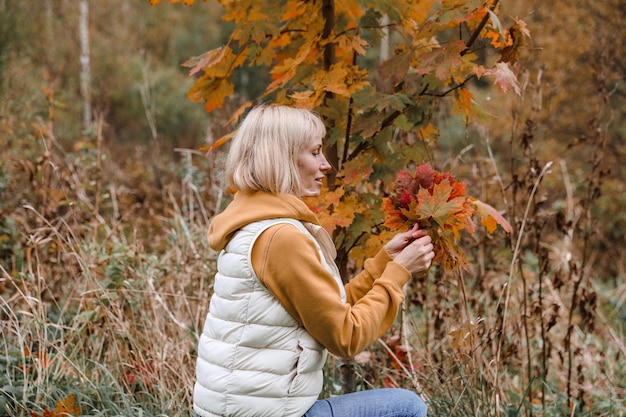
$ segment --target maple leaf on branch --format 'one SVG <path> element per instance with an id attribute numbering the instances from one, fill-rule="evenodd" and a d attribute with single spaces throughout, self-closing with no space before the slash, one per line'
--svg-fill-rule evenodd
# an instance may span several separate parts
<path id="1" fill-rule="evenodd" d="M 507 92 L 509 84 L 513 88 L 517 95 L 521 95 L 521 90 L 517 81 L 517 78 L 506 62 L 497 62 L 494 68 L 488 69 L 478 65 L 474 68 L 474 72 L 479 79 L 485 75 L 494 76 L 495 78 L 494 84 L 498 84 L 504 92 Z"/>
<path id="2" fill-rule="evenodd" d="M 226 124 L 234 126 L 247 109 L 255 103 L 268 100 L 314 111 L 322 116 L 329 133 L 324 149 L 337 169 L 329 177 L 331 189 L 347 191 L 333 196 L 337 201 L 319 206 L 320 219 L 334 236 L 338 249 L 338 262 L 343 277 L 347 275 L 348 259 L 353 248 L 362 256 L 371 249 L 362 250 L 372 225 L 385 221 L 384 233 L 391 233 L 389 229 L 405 230 L 408 224 L 418 223 L 428 230 L 438 247 L 439 260 L 445 268 L 467 267 L 467 261 L 456 241 L 462 232 L 473 233 L 479 226 L 491 234 L 500 226 L 509 233 L 511 227 L 496 210 L 466 195 L 464 183 L 426 166 L 415 176 L 407 174 L 381 206 L 378 184 L 387 184 L 401 166 L 428 157 L 428 145 L 438 142 L 439 127 L 433 113 L 438 99 L 451 99 L 453 113 L 461 115 L 466 125 L 480 119 L 485 112 L 465 84 L 477 77 L 490 76 L 501 89 L 521 93 L 512 66 L 528 33 L 523 21 L 516 18 L 508 30 L 502 26 L 498 5 L 501 0 L 473 1 L 456 0 L 386 1 L 363 2 L 359 0 L 258 2 L 254 0 L 217 0 L 224 9 L 221 20 L 229 23 L 230 33 L 222 46 L 190 59 L 185 64 L 195 84 L 188 92 L 189 99 L 202 103 L 209 112 L 241 98 L 236 73 L 239 68 L 250 74 L 264 74 L 256 97 L 243 96 L 247 101 L 234 112 Z M 486 68 L 477 65 L 482 59 L 476 47 L 494 49 L 502 61 Z M 393 132 L 415 134 L 415 143 L 396 142 Z M 230 133 L 204 148 L 209 152 L 229 140 Z M 382 37 L 394 40 L 388 54 L 381 54 Z M 172 3 L 199 4 L 201 0 L 169 0 Z M 377 235 L 369 240 L 372 249 L 383 240 Z M 164 3 L 168 0 L 148 0 L 151 4 Z"/>
<path id="3" fill-rule="evenodd" d="M 453 73 L 456 69 L 462 66 L 462 52 L 468 48 L 462 40 L 458 40 L 449 43 L 445 47 L 435 48 L 431 51 L 420 55 L 420 65 L 415 69 L 418 74 L 422 74 L 434 73 L 439 80 L 447 80 Z"/>
<path id="4" fill-rule="evenodd" d="M 463 230 L 472 235 L 477 230 L 473 220 L 475 214 L 479 222 L 489 234 L 494 232 L 499 224 L 507 233 L 512 233 L 512 227 L 493 207 L 473 197 L 466 194 L 466 183 L 457 181 L 452 174 L 435 170 L 427 163 L 416 167 L 414 174 L 404 171 L 398 173 L 389 196 L 383 199 L 382 208 L 385 214 L 384 225 L 390 229 L 406 230 L 417 224 L 431 236 L 437 261 L 446 269 L 453 269 L 456 265 L 468 270 L 469 265 L 465 256 L 456 242 Z"/>
<path id="5" fill-rule="evenodd" d="M 189 75 L 194 75 L 202 69 L 206 67 L 211 67 L 215 65 L 221 61 L 226 54 L 227 50 L 231 50 L 226 46 L 224 47 L 219 47 L 215 49 L 209 51 L 203 54 L 198 57 L 194 57 L 187 60 L 181 65 L 188 67 L 193 67 L 190 71 Z"/>

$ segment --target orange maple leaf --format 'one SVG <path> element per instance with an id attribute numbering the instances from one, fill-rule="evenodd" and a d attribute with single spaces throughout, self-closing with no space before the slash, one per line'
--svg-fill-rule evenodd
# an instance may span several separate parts
<path id="1" fill-rule="evenodd" d="M 453 232 L 456 237 L 461 229 L 465 228 L 464 218 L 468 217 L 469 213 L 465 204 L 467 198 L 463 197 L 450 198 L 454 188 L 448 181 L 444 181 L 434 185 L 432 194 L 426 189 L 421 189 L 417 195 L 417 213 L 419 220 L 427 220 L 431 219 L 435 221 L 439 227 Z"/>
<path id="2" fill-rule="evenodd" d="M 312 53 L 312 45 L 308 44 L 302 46 L 294 58 L 287 58 L 279 64 L 273 67 L 270 71 L 273 81 L 266 89 L 266 94 L 274 91 L 284 85 L 295 76 L 297 67 Z"/>
<path id="3" fill-rule="evenodd" d="M 283 22 L 300 16 L 306 12 L 306 6 L 301 1 L 297 0 L 288 0 L 285 6 L 286 10 L 282 17 Z"/>
<path id="4" fill-rule="evenodd" d="M 384 221 L 385 226 L 391 229 L 396 230 L 401 230 L 406 227 L 407 222 L 405 217 L 398 209 L 397 211 L 391 198 L 386 197 L 382 199 L 382 204 L 381 208 L 385 214 Z"/>
<path id="5" fill-rule="evenodd" d="M 512 233 L 512 228 L 509 222 L 493 207 L 477 199 L 472 199 L 472 205 L 473 205 L 480 224 L 485 227 L 488 233 L 493 233 L 496 229 L 498 224 L 508 233 Z"/>
<path id="6" fill-rule="evenodd" d="M 270 46 L 274 48 L 278 48 L 283 47 L 288 45 L 292 42 L 292 38 L 290 34 L 288 32 L 284 33 L 283 33 L 279 36 L 273 38 L 270 43 Z"/>
<path id="7" fill-rule="evenodd" d="M 76 404 L 76 396 L 72 394 L 64 398 L 58 399 L 56 403 L 55 408 L 51 410 L 47 408 L 42 411 L 42 417 L 59 417 L 76 416 L 80 415 L 80 408 L 78 404 Z M 38 414 L 31 412 L 31 417 L 35 417 L 39 415 Z"/>
<path id="8" fill-rule="evenodd" d="M 225 98 L 233 94 L 234 90 L 234 87 L 230 80 L 226 78 L 217 78 L 201 77 L 205 80 L 200 80 L 188 91 L 188 98 L 193 101 L 198 102 L 205 98 L 205 108 L 209 113 L 217 107 L 221 108 Z"/>
<path id="9" fill-rule="evenodd" d="M 307 90 L 295 92 L 288 96 L 293 100 L 297 107 L 305 109 L 312 110 L 317 107 L 323 98 L 323 91 L 319 90 L 313 90 L 315 91 Z"/>
<path id="10" fill-rule="evenodd" d="M 475 105 L 474 98 L 473 94 L 466 88 L 462 88 L 458 90 L 458 99 L 457 103 L 458 107 L 458 111 L 463 115 L 463 120 L 467 122 L 471 119 L 471 115 L 474 114 Z"/>
<path id="11" fill-rule="evenodd" d="M 344 201 L 338 201 L 333 204 L 332 210 L 328 210 L 328 207 L 319 211 L 317 215 L 321 225 L 325 228 L 328 233 L 331 234 L 338 228 L 347 227 L 354 221 L 355 213 L 360 211 L 360 206 L 357 200 L 356 196 L 347 196 Z"/>

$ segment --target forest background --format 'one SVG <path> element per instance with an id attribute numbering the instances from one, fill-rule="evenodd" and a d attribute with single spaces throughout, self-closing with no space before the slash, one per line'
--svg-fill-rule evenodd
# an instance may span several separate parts
<path id="1" fill-rule="evenodd" d="M 339 177 L 352 188 L 330 186 L 320 211 L 339 245 L 341 269 L 347 274 L 356 270 L 384 232 L 383 212 L 373 204 L 389 193 L 393 173 L 425 161 L 467 183 L 467 192 L 496 207 L 512 226 L 512 233 L 482 227 L 455 240 L 469 261 L 467 269 L 436 266 L 426 278 L 411 283 L 397 326 L 353 361 L 329 360 L 324 395 L 379 386 L 401 386 L 416 390 L 427 399 L 433 416 L 626 415 L 626 316 L 624 180 L 624 22 L 626 7 L 621 1 L 422 2 L 424 19 L 441 25 L 432 36 L 447 55 L 432 55 L 430 68 L 407 62 L 401 36 L 393 48 L 383 53 L 384 27 L 401 34 L 399 6 L 406 3 L 362 2 L 388 14 L 358 14 L 349 1 L 336 1 L 336 25 L 350 28 L 348 15 L 379 24 L 375 35 L 340 47 L 366 53 L 349 55 L 369 73 L 342 73 L 353 82 L 289 96 L 280 89 L 315 72 L 298 73 L 305 63 L 331 73 L 327 55 L 312 63 L 305 58 L 289 67 L 282 56 L 283 72 L 240 60 L 220 77 L 232 81 L 232 89 L 208 94 L 194 82 L 213 77 L 227 44 L 264 26 L 236 7 L 256 2 L 195 2 L 150 5 L 148 1 L 0 1 L 0 216 L 0 416 L 138 415 L 190 415 L 196 341 L 208 306 L 216 255 L 205 244 L 206 225 L 230 200 L 221 174 L 227 142 L 215 147 L 234 127 L 247 102 L 296 100 L 320 111 L 331 128 L 331 152 L 347 148 L 355 158 L 338 158 Z M 306 7 L 334 2 L 282 2 L 294 20 L 306 16 L 324 23 L 324 14 L 306 14 Z M 429 93 L 443 71 L 450 71 L 453 87 Z M 350 135 L 346 135 L 346 120 L 359 120 L 351 106 L 369 107 Z M 479 33 L 471 55 L 448 39 L 469 39 Z M 454 78 L 456 67 L 473 72 L 480 64 L 486 75 Z M 376 104 L 363 99 L 366 84 L 376 86 Z M 505 34 L 496 48 L 489 33 Z M 377 186 L 373 190 L 355 180 L 364 177 Z M 428 88 L 410 89 L 429 76 Z M 274 43 L 276 51 L 296 42 Z M 528 33 L 513 37 L 511 27 Z M 351 149 L 342 135 L 356 140 Z"/>

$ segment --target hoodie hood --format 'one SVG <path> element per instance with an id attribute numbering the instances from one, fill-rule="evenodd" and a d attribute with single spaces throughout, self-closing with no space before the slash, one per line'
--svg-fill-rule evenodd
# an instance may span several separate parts
<path id="1" fill-rule="evenodd" d="M 278 195 L 262 192 L 247 193 L 237 192 L 233 200 L 224 211 L 213 218 L 209 227 L 208 234 L 209 246 L 214 250 L 219 251 L 223 249 L 236 231 L 249 223 L 274 218 L 290 218 L 319 225 L 319 221 L 316 216 L 301 199 L 293 195 Z"/>

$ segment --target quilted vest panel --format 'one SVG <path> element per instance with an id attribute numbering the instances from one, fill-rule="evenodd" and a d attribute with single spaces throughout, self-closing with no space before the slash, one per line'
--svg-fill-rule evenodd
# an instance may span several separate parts
<path id="1" fill-rule="evenodd" d="M 203 417 L 301 417 L 317 399 L 322 388 L 323 380 L 322 370 L 328 353 L 282 306 L 257 278 L 250 261 L 253 244 L 263 231 L 277 223 L 291 223 L 312 239 L 316 244 L 323 263 L 336 279 L 344 302 L 345 293 L 334 261 L 334 247 L 330 238 L 319 226 L 307 224 L 291 219 L 272 219 L 249 224 L 236 233 L 219 256 L 210 307 L 199 342 L 196 369 L 197 380 L 194 389 L 194 412 Z"/>

